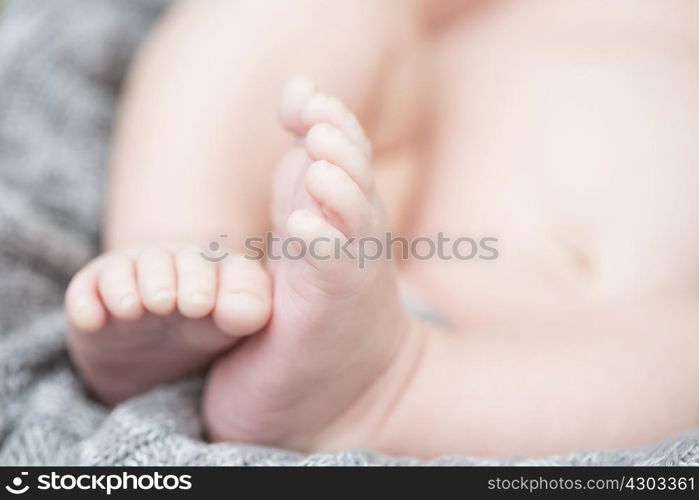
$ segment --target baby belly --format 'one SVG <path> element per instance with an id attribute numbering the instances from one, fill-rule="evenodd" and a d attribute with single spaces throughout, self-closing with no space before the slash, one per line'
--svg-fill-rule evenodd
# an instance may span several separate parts
<path id="1" fill-rule="evenodd" d="M 696 218 L 699 195 L 678 179 L 674 182 L 640 182 L 636 176 L 630 187 L 612 172 L 591 183 L 589 191 L 582 192 L 582 180 L 569 187 L 540 175 L 535 168 L 505 169 L 494 176 L 494 165 L 485 163 L 484 170 L 466 174 L 448 166 L 437 168 L 419 206 L 419 213 L 408 233 L 410 240 L 426 239 L 432 242 L 415 245 L 411 257 L 400 269 L 409 293 L 411 289 L 426 303 L 461 319 L 489 321 L 499 317 L 510 318 L 535 314 L 549 315 L 552 311 L 588 305 L 632 300 L 641 296 L 695 291 L 699 282 L 699 222 Z M 618 187 L 605 195 L 592 187 L 609 180 Z"/>
<path id="2" fill-rule="evenodd" d="M 678 58 L 625 49 L 624 54 L 594 50 L 519 48 L 479 41 L 470 45 L 457 36 L 458 44 L 449 44 L 436 58 L 434 73 L 440 82 L 433 97 L 435 130 L 418 195 L 412 202 L 410 237 L 451 238 L 496 239 L 497 258 L 486 258 L 479 252 L 470 259 L 446 258 L 412 259 L 401 268 L 405 286 L 426 303 L 461 322 L 544 314 L 588 304 L 631 300 L 642 295 L 681 293 L 696 289 L 699 279 L 699 143 L 694 139 L 699 136 L 699 68 Z"/>

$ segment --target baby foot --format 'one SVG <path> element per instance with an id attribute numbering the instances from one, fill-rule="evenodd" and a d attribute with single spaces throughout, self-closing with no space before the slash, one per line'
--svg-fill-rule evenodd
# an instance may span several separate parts
<path id="1" fill-rule="evenodd" d="M 382 425 L 416 361 L 421 337 L 402 308 L 391 263 L 384 258 L 366 262 L 364 266 L 345 254 L 335 255 L 335 243 L 348 248 L 357 256 L 359 238 L 372 236 L 383 240 L 386 229 L 374 190 L 371 166 L 371 147 L 358 121 L 339 100 L 316 92 L 308 79 L 294 78 L 287 85 L 281 103 L 281 123 L 301 140 L 281 161 L 274 180 L 272 215 L 274 230 L 281 237 L 295 237 L 309 250 L 303 259 L 285 258 L 271 264 L 274 286 L 272 318 L 267 328 L 215 362 L 208 378 L 203 407 L 209 434 L 215 440 L 255 442 L 304 450 L 317 450 L 369 444 Z"/>
<path id="2" fill-rule="evenodd" d="M 271 293 L 268 275 L 259 263 L 245 259 L 241 256 L 229 256 L 218 264 L 203 258 L 199 249 L 194 247 L 175 249 L 153 246 L 106 253 L 93 260 L 73 278 L 66 293 L 66 312 L 70 353 L 83 379 L 99 399 L 109 404 L 115 404 L 159 384 L 180 378 L 202 369 L 224 350 L 231 347 L 240 337 L 256 332 L 267 323 L 270 313 Z"/>

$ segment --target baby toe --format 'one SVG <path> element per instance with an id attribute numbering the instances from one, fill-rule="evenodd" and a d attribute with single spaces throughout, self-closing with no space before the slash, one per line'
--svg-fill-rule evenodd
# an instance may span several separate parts
<path id="1" fill-rule="evenodd" d="M 298 260 L 302 259 L 309 264 L 313 272 L 307 272 L 298 282 L 306 282 L 317 287 L 325 288 L 336 287 L 345 288 L 356 272 L 355 255 L 348 249 L 347 238 L 324 218 L 307 210 L 299 209 L 291 213 L 287 222 L 287 231 L 290 237 L 296 239 L 300 246 L 298 255 L 287 256 L 293 260 Z M 303 266 L 291 266 L 297 269 L 303 269 Z"/>
<path id="2" fill-rule="evenodd" d="M 243 256 L 232 256 L 225 259 L 220 266 L 218 295 L 213 315 L 214 320 L 219 328 L 227 334 L 235 336 L 243 336 L 257 332 L 268 322 L 271 312 L 271 285 L 270 278 L 260 262 L 251 260 Z"/>
<path id="3" fill-rule="evenodd" d="M 325 160 L 345 170 L 355 181 L 365 193 L 370 193 L 373 186 L 373 175 L 371 171 L 369 158 L 356 143 L 351 140 L 346 133 L 334 126 L 326 123 L 322 123 L 313 126 L 308 132 L 305 145 L 309 156 L 314 160 Z"/>
<path id="4" fill-rule="evenodd" d="M 301 113 L 301 118 L 306 130 L 317 124 L 325 122 L 330 124 L 345 132 L 352 141 L 359 146 L 367 157 L 371 157 L 372 150 L 370 141 L 367 136 L 355 115 L 351 112 L 341 100 L 336 97 L 320 93 L 316 93 L 307 100 Z"/>
<path id="5" fill-rule="evenodd" d="M 106 312 L 99 295 L 98 286 L 98 270 L 96 266 L 92 265 L 88 265 L 74 276 L 66 291 L 65 302 L 67 319 L 71 323 L 78 329 L 87 332 L 94 332 L 102 328 L 106 322 Z"/>
<path id="6" fill-rule="evenodd" d="M 302 117 L 302 111 L 306 102 L 315 93 L 315 87 L 312 81 L 308 78 L 302 75 L 295 75 L 288 80 L 283 90 L 279 105 L 279 115 L 282 125 L 290 132 L 298 136 L 302 136 L 306 132 L 308 127 L 303 124 Z"/>
<path id="7" fill-rule="evenodd" d="M 357 184 L 344 170 L 324 160 L 319 160 L 310 165 L 307 171 L 305 180 L 306 188 L 311 196 L 320 206 L 323 213 L 333 225 L 342 231 L 345 236 L 349 237 L 367 234 L 370 230 L 372 207 L 369 201 Z"/>
<path id="8" fill-rule="evenodd" d="M 177 286 L 177 307 L 183 316 L 193 319 L 197 319 L 205 316 L 211 312 L 214 306 L 214 299 L 216 295 L 217 281 L 217 268 L 216 264 L 205 259 L 201 249 L 192 247 L 184 249 L 178 252 L 175 259 Z"/>
<path id="9" fill-rule="evenodd" d="M 174 263 L 171 253 L 161 248 L 148 248 L 141 252 L 137 260 L 137 273 L 140 293 L 146 309 L 154 314 L 165 315 L 172 313 L 176 305 L 176 283 Z"/>
<path id="10" fill-rule="evenodd" d="M 106 258 L 99 274 L 98 287 L 102 300 L 108 310 L 114 317 L 124 320 L 137 320 L 144 312 L 137 286 L 135 265 L 132 259 L 124 255 L 116 254 Z"/>

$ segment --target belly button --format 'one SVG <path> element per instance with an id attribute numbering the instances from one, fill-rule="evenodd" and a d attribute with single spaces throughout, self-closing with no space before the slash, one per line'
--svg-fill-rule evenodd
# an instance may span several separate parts
<path id="1" fill-rule="evenodd" d="M 566 281 L 591 283 L 595 278 L 596 272 L 596 268 L 592 253 L 590 250 L 585 237 L 579 230 L 566 226 L 558 226 L 551 231 L 552 240 L 551 245 L 555 248 L 552 252 L 556 257 L 550 261 L 550 264 L 558 268 L 556 274 Z"/>
<path id="2" fill-rule="evenodd" d="M 591 276 L 593 273 L 593 266 L 591 257 L 588 252 L 584 251 L 580 246 L 568 245 L 566 249 L 570 259 L 571 265 L 577 272 L 578 274 Z"/>

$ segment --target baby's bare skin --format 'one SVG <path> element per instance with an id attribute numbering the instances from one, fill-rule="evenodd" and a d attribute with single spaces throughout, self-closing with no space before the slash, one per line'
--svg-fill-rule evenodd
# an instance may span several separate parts
<path id="1" fill-rule="evenodd" d="M 695 291 L 699 276 L 699 168 L 699 149 L 691 131 L 699 131 L 699 66 L 696 53 L 697 35 L 686 21 L 695 4 L 678 1 L 676 10 L 651 13 L 631 2 L 619 2 L 614 13 L 603 4 L 572 1 L 551 9 L 547 2 L 514 3 L 508 7 L 493 5 L 484 12 L 455 22 L 436 39 L 432 48 L 434 139 L 429 154 L 429 180 L 420 194 L 411 235 L 435 234 L 439 229 L 453 235 L 498 235 L 502 251 L 498 261 L 459 266 L 437 259 L 409 263 L 403 271 L 417 290 L 431 290 L 425 301 L 436 295 L 440 308 L 460 324 L 503 317 L 549 315 L 553 309 L 626 301 L 674 290 Z"/>
<path id="2" fill-rule="evenodd" d="M 493 262 L 408 261 L 399 268 L 397 277 L 407 289 L 450 321 L 451 332 L 417 321 L 399 306 L 390 262 L 380 261 L 364 272 L 291 261 L 271 270 L 275 294 L 270 294 L 262 268 L 229 275 L 228 283 L 261 299 L 260 315 L 246 319 L 245 312 L 216 298 L 220 270 L 198 284 L 210 290 L 211 306 L 200 312 L 203 338 L 224 339 L 202 357 L 198 349 L 180 349 L 172 371 L 163 373 L 158 356 L 172 340 L 160 331 L 152 356 L 138 343 L 121 343 L 100 321 L 70 332 L 74 358 L 98 397 L 113 404 L 161 382 L 193 372 L 224 352 L 208 380 L 203 409 L 213 439 L 260 442 L 308 450 L 366 447 L 427 457 L 442 453 L 543 454 L 581 448 L 642 445 L 699 424 L 697 279 L 699 246 L 697 119 L 699 72 L 690 20 L 696 5 L 680 1 L 663 15 L 627 5 L 621 20 L 587 2 L 567 2 L 552 12 L 549 3 L 495 3 L 486 10 L 465 10 L 459 2 L 445 2 L 433 11 L 406 2 L 374 4 L 374 11 L 343 1 L 324 11 L 326 3 L 300 2 L 292 7 L 329 30 L 309 31 L 302 20 L 285 17 L 279 29 L 254 34 L 251 20 L 270 12 L 261 2 L 249 3 L 239 31 L 225 1 L 186 2 L 152 41 L 133 80 L 115 150 L 114 179 L 106 237 L 110 258 L 136 246 L 152 249 L 176 238 L 197 246 L 224 232 L 234 241 L 263 232 L 268 206 L 284 206 L 272 219 L 275 232 L 299 234 L 367 235 L 393 229 L 412 237 L 433 235 L 440 230 L 454 236 L 496 236 L 501 257 Z M 287 141 L 272 120 L 275 97 L 286 75 L 299 70 L 309 74 L 358 113 L 373 140 L 376 193 L 356 177 L 359 168 L 341 157 L 343 140 L 365 149 L 361 128 L 340 126 L 340 146 L 321 132 L 352 115 L 339 103 L 296 81 L 281 102 L 283 125 L 302 141 L 280 165 L 271 201 L 264 194 Z M 108 303 L 121 304 L 120 286 L 86 287 L 82 278 L 67 296 L 68 316 L 80 325 L 81 288 L 102 310 L 105 322 L 124 314 Z M 219 47 L 260 46 L 269 32 L 299 45 L 268 68 L 241 53 L 232 57 Z M 195 75 L 178 72 L 200 58 L 193 46 L 217 63 Z M 114 358 L 139 376 L 115 384 Z M 267 321 L 265 305 L 273 307 L 270 325 L 239 345 L 235 337 L 247 336 Z M 145 321 L 132 322 L 131 332 L 153 335 Z M 251 83 L 258 72 L 270 75 L 268 89 Z M 328 52 L 344 54 L 340 67 L 328 63 Z M 164 308 L 153 311 L 177 325 L 179 320 Z M 416 85 L 415 74 L 430 75 L 429 85 Z M 314 168 L 311 159 L 330 163 L 327 169 Z M 150 310 L 145 292 L 139 307 Z M 112 349 L 105 358 L 99 341 Z"/>

